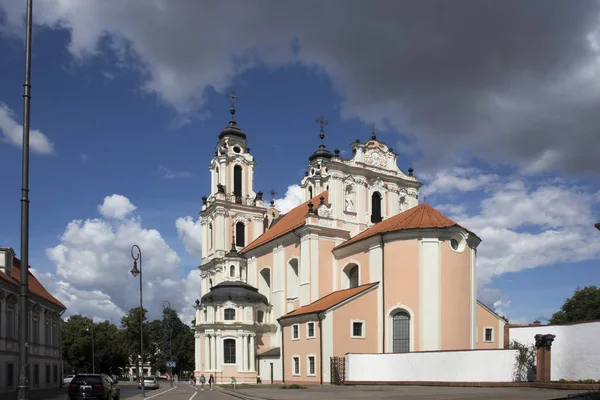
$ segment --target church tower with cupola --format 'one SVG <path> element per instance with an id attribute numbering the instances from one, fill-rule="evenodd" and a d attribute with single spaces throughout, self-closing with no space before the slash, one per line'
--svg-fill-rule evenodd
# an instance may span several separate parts
<path id="1" fill-rule="evenodd" d="M 200 213 L 202 232 L 202 256 L 200 268 L 202 297 L 196 301 L 195 374 L 208 374 L 238 376 L 239 381 L 255 382 L 256 373 L 254 363 L 255 334 L 269 327 L 262 324 L 270 320 L 270 306 L 267 298 L 248 283 L 247 260 L 238 252 L 267 230 L 267 210 L 263 203 L 262 192 L 255 192 L 253 183 L 255 162 L 248 146 L 246 133 L 237 125 L 235 103 L 239 99 L 234 92 L 229 95 L 231 103 L 229 124 L 219 134 L 214 156 L 209 165 L 211 177 L 210 195 L 202 198 L 202 209 Z"/>

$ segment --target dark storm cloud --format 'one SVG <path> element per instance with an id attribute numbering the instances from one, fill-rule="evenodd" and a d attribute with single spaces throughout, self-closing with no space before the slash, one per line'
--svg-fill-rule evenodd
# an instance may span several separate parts
<path id="1" fill-rule="evenodd" d="M 600 102 L 599 3 L 587 1 L 351 1 L 347 0 L 320 2 L 314 1 L 283 2 L 263 1 L 177 1 L 177 7 L 166 1 L 130 2 L 111 1 L 81 3 L 77 0 L 54 2 L 49 1 L 38 4 L 38 23 L 68 28 L 72 30 L 71 51 L 77 57 L 94 50 L 100 38 L 108 34 L 113 38 L 113 49 L 124 54 L 123 62 L 131 62 L 131 52 L 148 73 L 145 88 L 182 113 L 193 113 L 202 106 L 204 89 L 209 85 L 224 91 L 234 76 L 257 65 L 279 66 L 297 62 L 324 69 L 343 98 L 342 116 L 388 122 L 391 127 L 414 139 L 425 155 L 424 163 L 434 161 L 433 167 L 471 156 L 518 165 L 528 172 L 540 172 L 555 169 L 565 172 L 594 173 L 600 168 L 600 158 L 593 154 L 599 146 Z M 7 0 L 0 0 L 7 13 L 5 28 L 17 27 L 23 7 Z M 298 49 L 292 49 L 292 42 L 298 43 Z"/>

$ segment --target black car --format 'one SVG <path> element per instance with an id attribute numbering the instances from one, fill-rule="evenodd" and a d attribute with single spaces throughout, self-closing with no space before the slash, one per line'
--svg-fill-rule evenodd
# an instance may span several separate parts
<path id="1" fill-rule="evenodd" d="M 93 399 L 102 400 L 119 400 L 120 396 L 120 389 L 117 382 L 112 379 L 109 375 L 103 374 L 77 374 L 69 384 L 68 395 L 69 400 L 82 399 L 89 400 Z"/>

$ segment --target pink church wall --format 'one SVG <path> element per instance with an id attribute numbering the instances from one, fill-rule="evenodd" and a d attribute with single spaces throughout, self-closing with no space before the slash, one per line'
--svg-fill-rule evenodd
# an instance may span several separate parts
<path id="1" fill-rule="evenodd" d="M 292 340 L 292 325 L 284 326 L 283 330 L 284 356 L 284 382 L 289 383 L 299 382 L 306 383 L 320 383 L 320 349 L 319 347 L 321 334 L 318 322 L 315 317 L 314 323 L 315 325 L 315 334 L 314 338 L 307 338 L 307 322 L 299 323 L 299 340 Z M 307 371 L 308 356 L 311 355 L 315 357 L 315 376 L 308 376 Z M 292 375 L 293 359 L 296 355 L 300 358 L 300 375 Z"/>
<path id="2" fill-rule="evenodd" d="M 333 352 L 333 356 L 342 356 L 349 352 L 356 353 L 377 353 L 378 335 L 382 334 L 378 330 L 378 317 L 376 312 L 377 308 L 378 289 L 375 289 L 332 311 L 334 331 Z M 352 320 L 357 320 L 364 321 L 364 328 L 365 338 L 351 338 Z"/>
<path id="3" fill-rule="evenodd" d="M 401 240 L 385 244 L 384 255 L 385 270 L 384 275 L 384 279 L 386 283 L 384 297 L 384 309 L 386 313 L 386 321 L 389 316 L 387 313 L 391 308 L 396 308 L 398 303 L 407 306 L 413 312 L 411 323 L 414 327 L 414 351 L 419 350 L 419 250 L 419 242 L 416 240 Z M 386 340 L 389 335 L 386 332 Z M 387 342 L 383 347 L 387 346 Z"/>
<path id="4" fill-rule="evenodd" d="M 471 312 L 471 289 L 470 285 L 471 277 L 470 271 L 471 263 L 471 250 L 467 247 L 461 254 L 453 251 L 447 242 L 440 242 L 441 256 L 441 349 L 449 350 L 469 349 L 471 345 L 470 336 Z"/>
<path id="5" fill-rule="evenodd" d="M 270 281 L 271 291 L 273 287 L 273 253 L 269 252 L 261 255 L 256 258 L 256 273 L 255 282 L 260 282 L 260 273 L 263 268 L 268 267 L 270 268 L 270 274 L 271 272 Z"/>
<path id="6" fill-rule="evenodd" d="M 497 317 L 478 303 L 476 308 L 477 312 L 476 316 L 477 324 L 477 349 L 492 349 L 501 347 L 498 342 L 500 337 L 499 326 L 499 321 Z M 493 328 L 493 339 L 490 343 L 485 341 L 485 328 L 487 327 Z"/>
<path id="7" fill-rule="evenodd" d="M 271 345 L 271 338 L 269 335 L 265 334 L 257 334 L 256 339 L 257 350 L 256 352 L 257 354 L 267 350 L 270 349 Z"/>
<path id="8" fill-rule="evenodd" d="M 319 274 L 318 285 L 319 283 L 318 297 L 320 298 L 329 294 L 332 292 L 333 283 L 332 268 L 332 251 L 335 246 L 335 242 L 327 240 L 321 240 L 319 243 L 319 255 L 318 259 L 319 265 Z"/>

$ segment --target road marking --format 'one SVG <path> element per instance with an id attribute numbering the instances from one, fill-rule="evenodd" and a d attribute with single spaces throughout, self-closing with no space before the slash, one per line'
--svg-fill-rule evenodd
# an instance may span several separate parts
<path id="1" fill-rule="evenodd" d="M 188 399 L 191 400 L 195 397 L 197 393 L 197 388 L 193 395 Z"/>
<path id="2" fill-rule="evenodd" d="M 172 388 L 167 390 L 156 394 L 145 398 L 146 399 L 151 399 L 158 396 L 166 393 L 172 390 L 176 389 L 176 387 L 174 387 Z"/>

